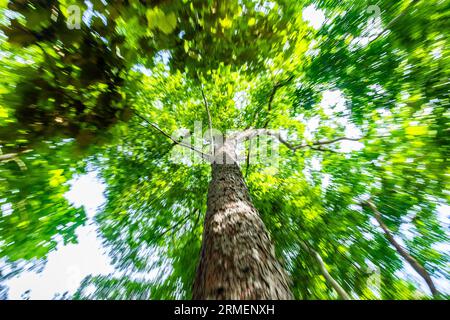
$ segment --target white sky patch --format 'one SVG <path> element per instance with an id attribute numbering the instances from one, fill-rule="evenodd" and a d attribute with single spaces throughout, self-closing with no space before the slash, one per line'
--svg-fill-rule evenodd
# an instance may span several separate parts
<path id="1" fill-rule="evenodd" d="M 363 149 L 364 148 L 364 144 L 360 142 L 356 141 L 345 140 L 340 142 L 339 151 L 345 153 L 347 153 L 355 151 L 359 151 Z"/>
<path id="2" fill-rule="evenodd" d="M 340 112 L 344 112 L 346 109 L 345 102 L 347 101 L 340 90 L 327 90 L 323 92 L 322 99 L 320 104 L 323 109 L 325 114 L 329 116 L 335 113 Z"/>
<path id="3" fill-rule="evenodd" d="M 239 91 L 234 95 L 233 99 L 235 103 L 236 108 L 240 110 L 245 108 L 248 106 L 249 102 L 249 98 L 247 92 L 243 91 Z"/>
<path id="4" fill-rule="evenodd" d="M 161 110 L 162 110 L 164 106 L 162 102 L 160 100 L 156 100 L 153 105 L 156 109 Z"/>
<path id="5" fill-rule="evenodd" d="M 431 53 L 431 54 L 435 59 L 439 59 L 442 58 L 442 48 L 439 47 L 439 48 L 434 49 Z"/>
<path id="6" fill-rule="evenodd" d="M 318 44 L 317 40 L 313 39 L 310 43 L 307 52 L 305 54 L 308 56 L 312 56 L 312 57 L 316 56 L 320 53 L 320 49 L 318 45 L 316 44 Z"/>
<path id="7" fill-rule="evenodd" d="M 52 299 L 57 294 L 62 294 L 66 292 L 73 294 L 79 287 L 82 280 L 89 275 L 107 275 L 115 272 L 110 260 L 107 255 L 99 238 L 96 225 L 93 218 L 98 209 L 106 201 L 103 194 L 105 186 L 98 178 L 95 172 L 91 172 L 85 175 L 79 176 L 70 181 L 71 189 L 66 194 L 66 198 L 75 206 L 84 206 L 88 219 L 86 226 L 80 227 L 76 230 L 78 244 L 69 244 L 64 246 L 61 242 L 55 250 L 48 255 L 47 263 L 41 273 L 26 271 L 4 282 L 9 289 L 8 299 L 21 299 L 23 294 L 30 289 L 29 299 Z"/>
<path id="8" fill-rule="evenodd" d="M 306 121 L 306 125 L 304 133 L 304 136 L 306 140 L 312 140 L 314 136 L 314 132 L 318 129 L 320 122 L 320 117 L 316 116 L 309 119 Z"/>
<path id="9" fill-rule="evenodd" d="M 138 65 L 134 65 L 132 69 L 134 71 L 140 72 L 145 75 L 147 76 L 151 76 L 153 75 L 153 71 L 152 73 L 151 69 L 147 68 L 141 64 L 136 64 Z"/>
<path id="10" fill-rule="evenodd" d="M 166 70 L 169 70 L 169 63 L 171 58 L 171 54 L 169 50 L 161 50 L 157 52 L 154 58 L 155 65 L 160 63 L 164 64 Z"/>
<path id="11" fill-rule="evenodd" d="M 79 244 L 59 245 L 57 250 L 50 253 L 48 257 L 48 261 L 43 271 L 40 273 L 25 271 L 7 281 L 5 286 L 9 287 L 8 299 L 21 299 L 22 294 L 30 289 L 29 299 L 51 299 L 57 294 L 63 294 L 65 291 L 72 295 L 78 289 L 83 279 L 90 274 L 100 274 L 107 275 L 114 271 L 109 258 L 103 251 L 101 242 L 98 238 L 96 228 L 94 224 L 78 228 L 76 232 L 79 240 Z"/>
<path id="12" fill-rule="evenodd" d="M 337 113 L 345 113 L 347 110 L 346 103 L 346 99 L 341 90 L 336 89 L 334 90 L 327 90 L 323 92 L 322 99 L 320 105 L 326 115 L 331 117 Z M 333 116 L 335 122 L 345 128 L 344 136 L 348 138 L 356 139 L 362 137 L 362 133 L 360 129 L 350 121 L 348 115 Z M 339 142 L 339 151 L 346 153 L 354 151 L 359 151 L 364 148 L 364 144 L 362 142 L 346 140 Z"/>
<path id="13" fill-rule="evenodd" d="M 331 183 L 332 179 L 332 176 L 329 174 L 323 174 L 322 183 L 321 187 L 323 191 L 325 191 Z"/>
<path id="14" fill-rule="evenodd" d="M 320 171 L 322 169 L 321 160 L 317 157 L 313 157 L 311 160 L 311 169 L 315 171 Z"/>
<path id="15" fill-rule="evenodd" d="M 321 28 L 321 27 L 325 21 L 325 16 L 322 10 L 318 9 L 313 5 L 311 5 L 303 9 L 302 13 L 302 17 L 304 21 L 308 22 L 313 28 L 317 30 Z"/>
<path id="16" fill-rule="evenodd" d="M 105 190 L 105 186 L 98 178 L 95 172 L 90 172 L 85 175 L 78 176 L 73 179 L 69 182 L 71 188 L 65 195 L 66 199 L 72 204 L 77 207 L 84 206 L 87 214 L 88 218 L 92 218 L 95 214 L 97 210 L 105 201 L 104 195 L 103 194 Z"/>

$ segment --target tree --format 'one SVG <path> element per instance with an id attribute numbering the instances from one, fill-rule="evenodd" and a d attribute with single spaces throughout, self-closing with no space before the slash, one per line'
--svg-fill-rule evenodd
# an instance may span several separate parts
<path id="1" fill-rule="evenodd" d="M 83 290 L 93 284 L 100 298 L 178 298 L 215 299 L 412 298 L 421 296 L 413 284 L 395 275 L 403 267 L 399 252 L 392 249 L 382 232 L 400 233 L 405 223 L 415 232 L 405 242 L 425 275 L 448 278 L 444 271 L 448 256 L 434 248 L 449 239 L 438 217 L 438 204 L 448 203 L 448 93 L 446 87 L 449 70 L 445 3 L 437 1 L 433 7 L 421 1 L 378 2 L 383 11 L 378 29 L 367 27 L 369 3 L 345 1 L 128 1 L 9 1 L 2 5 L 2 64 L 0 130 L 2 184 L 0 188 L 2 209 L 0 243 L 1 255 L 9 264 L 21 259 L 44 259 L 56 245 L 56 235 L 61 235 L 65 242 L 76 242 L 75 229 L 86 221 L 85 213 L 66 202 L 67 180 L 94 167 L 105 181 L 107 202 L 95 220 L 117 268 L 127 273 L 123 278 L 87 277 L 75 298 L 89 297 Z M 369 196 L 388 221 L 381 233 L 361 204 Z M 301 12 L 312 4 L 325 14 L 326 20 L 317 31 L 308 24 Z M 143 283 L 128 275 L 159 269 L 159 280 Z M 377 266 L 381 283 L 374 289 L 369 284 L 371 266 Z M 68 10 L 72 4 L 87 14 L 78 28 L 71 20 L 78 10 Z M 346 142 L 354 149 L 345 152 Z"/>
<path id="2" fill-rule="evenodd" d="M 373 204 L 373 203 L 369 201 L 366 203 L 369 207 L 374 213 L 375 218 L 380 225 L 388 240 L 396 249 L 399 254 L 401 255 L 426 282 L 431 292 L 434 296 L 438 296 L 439 294 L 430 276 L 424 267 L 413 257 L 395 240 L 390 231 L 383 221 L 381 214 Z"/>

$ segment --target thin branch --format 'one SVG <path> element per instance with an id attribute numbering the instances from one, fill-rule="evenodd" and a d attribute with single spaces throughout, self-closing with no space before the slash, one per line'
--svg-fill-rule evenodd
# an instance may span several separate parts
<path id="1" fill-rule="evenodd" d="M 263 126 L 263 128 L 267 128 L 268 125 L 270 121 L 269 118 L 270 113 L 272 108 L 272 104 L 276 93 L 277 92 L 279 87 L 276 85 L 275 85 L 272 90 L 271 94 L 270 94 L 268 102 L 267 113 L 268 113 L 266 121 Z"/>
<path id="2" fill-rule="evenodd" d="M 250 163 L 251 151 L 252 143 L 251 145 L 251 140 L 249 140 L 248 150 L 246 160 L 246 165 L 245 178 L 249 177 L 248 176 Z"/>
<path id="3" fill-rule="evenodd" d="M 209 107 L 205 94 L 204 93 L 203 86 L 202 84 L 201 91 L 205 107 L 207 112 L 209 129 L 211 149 L 211 156 L 215 155 L 214 154 L 214 144 L 213 129 L 212 120 Z"/>
<path id="4" fill-rule="evenodd" d="M 335 152 L 334 150 L 328 149 L 323 148 L 322 146 L 332 144 L 341 141 L 359 141 L 365 137 L 358 138 L 354 138 L 342 137 L 331 140 L 325 141 L 319 141 L 311 143 L 301 144 L 295 145 L 283 138 L 279 132 L 277 131 L 266 129 L 248 129 L 244 131 L 231 136 L 230 138 L 235 139 L 238 141 L 249 140 L 256 136 L 263 135 L 268 135 L 276 137 L 279 141 L 291 150 L 295 152 L 300 149 L 309 148 L 313 150 Z"/>
<path id="5" fill-rule="evenodd" d="M 192 242 L 192 241 L 196 239 L 196 235 L 194 231 L 197 228 L 199 220 L 200 220 L 201 211 L 200 209 L 196 209 L 197 215 L 195 221 L 191 230 L 193 232 L 189 233 L 191 234 L 191 237 L 186 244 L 186 246 L 189 246 Z"/>
<path id="6" fill-rule="evenodd" d="M 139 114 L 135 111 L 134 113 L 141 119 L 144 121 L 157 131 L 172 141 L 175 145 L 179 145 L 185 147 L 194 151 L 201 155 L 203 159 L 207 159 L 209 161 L 211 160 L 211 156 L 207 154 L 206 154 L 192 146 L 176 140 L 170 135 L 164 131 L 155 124 L 151 122 Z"/>
<path id="7" fill-rule="evenodd" d="M 312 150 L 324 152 L 339 153 L 334 150 L 326 148 L 318 147 L 310 146 L 308 147 Z"/>
<path id="8" fill-rule="evenodd" d="M 270 94 L 268 102 L 268 114 L 272 110 L 272 106 L 275 95 L 280 88 L 286 85 L 291 81 L 294 79 L 294 75 L 291 75 L 290 77 L 285 80 L 279 82 L 274 85 Z M 257 121 L 259 117 L 259 111 L 262 109 L 259 109 L 255 111 L 253 118 L 250 125 L 248 125 L 246 129 L 250 129 L 253 124 L 253 123 L 257 122 Z M 265 129 L 270 121 L 268 118 L 263 126 Z"/>
<path id="9" fill-rule="evenodd" d="M 272 104 L 275 96 L 278 90 L 283 87 L 290 83 L 294 78 L 294 75 L 291 75 L 290 77 L 285 80 L 281 81 L 274 85 L 270 97 L 269 95 L 268 107 L 267 112 L 268 110 L 268 116 L 265 123 L 264 122 L 263 128 L 267 128 L 268 125 L 270 121 L 269 116 L 272 109 Z"/>
<path id="10" fill-rule="evenodd" d="M 156 242 L 160 240 L 165 234 L 172 231 L 172 234 L 180 230 L 183 225 L 181 224 L 186 222 L 190 216 L 190 214 L 187 214 L 178 221 L 172 227 L 168 228 L 160 234 L 158 236 L 154 241 Z"/>
<path id="11" fill-rule="evenodd" d="M 341 137 L 332 140 L 326 141 L 322 141 L 314 142 L 313 145 L 326 145 L 335 143 L 341 141 L 359 141 L 363 138 L 355 138 Z"/>
<path id="12" fill-rule="evenodd" d="M 311 248 L 309 246 L 302 242 L 300 242 L 300 244 L 304 250 L 311 254 L 315 259 L 318 262 L 321 272 L 325 278 L 338 294 L 341 298 L 343 300 L 353 300 L 350 296 L 342 287 L 330 274 L 328 271 L 326 266 L 322 258 L 318 252 Z"/>
<path id="13" fill-rule="evenodd" d="M 19 157 L 19 155 L 33 151 L 30 149 L 26 149 L 28 150 L 21 151 L 21 152 L 5 154 L 0 154 L 0 162 L 4 162 L 5 163 L 10 161 L 14 161 L 18 165 L 22 172 L 23 171 L 28 170 L 26 165 Z"/>
<path id="14" fill-rule="evenodd" d="M 426 282 L 433 296 L 439 296 L 439 292 L 436 288 L 431 277 L 424 267 L 413 257 L 396 241 L 391 232 L 384 222 L 380 213 L 375 205 L 372 201 L 368 200 L 361 205 L 369 207 L 374 214 L 374 216 L 377 221 L 382 229 L 387 239 L 396 250 Z"/>
<path id="15" fill-rule="evenodd" d="M 6 154 L 0 155 L 0 160 L 1 162 L 5 162 L 11 160 L 19 155 L 17 154 L 19 153 L 8 153 L 10 154 Z"/>

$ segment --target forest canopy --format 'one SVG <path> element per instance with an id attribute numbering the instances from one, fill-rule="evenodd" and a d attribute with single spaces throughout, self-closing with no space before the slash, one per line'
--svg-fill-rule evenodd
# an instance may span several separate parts
<path id="1" fill-rule="evenodd" d="M 59 246 L 78 242 L 76 230 L 90 222 L 85 209 L 67 200 L 71 180 L 94 170 L 105 185 L 105 204 L 95 213 L 94 224 L 116 271 L 110 275 L 87 275 L 70 299 L 188 299 L 192 298 L 245 299 L 447 299 L 450 293 L 449 192 L 450 127 L 449 99 L 450 59 L 450 1 L 430 0 L 375 1 L 325 0 L 153 0 L 0 0 L 0 297 L 7 297 L 7 281 L 25 270 L 43 270 L 49 255 Z"/>

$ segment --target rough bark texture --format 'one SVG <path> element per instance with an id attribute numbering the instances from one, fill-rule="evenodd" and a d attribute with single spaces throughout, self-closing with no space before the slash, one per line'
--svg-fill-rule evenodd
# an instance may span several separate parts
<path id="1" fill-rule="evenodd" d="M 280 263 L 276 259 L 273 246 L 266 229 L 257 211 L 252 203 L 245 183 L 239 167 L 236 163 L 228 164 L 213 163 L 212 168 L 212 175 L 208 195 L 207 211 L 205 219 L 201 257 L 193 287 L 193 299 L 292 299 L 288 277 Z"/>

